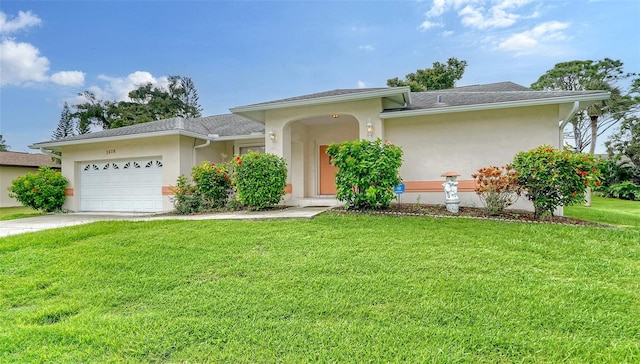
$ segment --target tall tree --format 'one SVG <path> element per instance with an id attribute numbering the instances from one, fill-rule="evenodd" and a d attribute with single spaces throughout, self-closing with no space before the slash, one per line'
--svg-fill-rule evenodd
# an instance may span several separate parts
<path id="1" fill-rule="evenodd" d="M 7 145 L 5 140 L 2 134 L 0 134 L 0 151 L 8 151 L 10 147 L 11 146 Z"/>
<path id="2" fill-rule="evenodd" d="M 75 131 L 74 128 L 75 124 L 74 120 L 74 116 L 67 102 L 65 102 L 63 108 L 58 125 L 56 129 L 52 134 L 52 138 L 56 140 L 64 138 L 75 135 Z"/>
<path id="3" fill-rule="evenodd" d="M 620 154 L 625 156 L 630 159 L 636 168 L 640 168 L 640 116 L 637 111 L 635 114 L 625 118 L 622 122 L 619 129 L 614 133 L 610 135 L 608 140 L 605 144 L 610 154 L 615 155 Z M 636 78 L 632 84 L 632 91 L 635 95 L 636 106 L 640 104 L 640 78 Z M 639 107 L 635 109 L 638 111 Z"/>
<path id="4" fill-rule="evenodd" d="M 447 63 L 443 64 L 439 62 L 434 62 L 432 68 L 423 69 L 419 69 L 414 73 L 407 74 L 403 80 L 396 78 L 386 80 L 389 87 L 409 86 L 413 92 L 417 92 L 431 90 L 437 90 L 451 88 L 455 87 L 455 82 L 462 78 L 467 62 L 463 60 L 461 61 L 453 57 L 448 59 Z"/>
<path id="5" fill-rule="evenodd" d="M 202 108 L 199 104 L 199 97 L 194 84 L 191 78 L 182 76 L 169 76 L 169 86 L 168 86 L 170 94 L 184 103 L 184 109 L 180 116 L 187 118 L 192 118 L 201 117 Z"/>
<path id="6" fill-rule="evenodd" d="M 80 94 L 87 101 L 74 105 L 76 111 L 74 115 L 78 120 L 78 132 L 82 134 L 90 131 L 91 124 L 103 129 L 110 129 L 174 117 L 200 117 L 202 109 L 198 102 L 198 95 L 193 82 L 190 78 L 182 76 L 169 76 L 169 84 L 167 88 L 157 87 L 150 83 L 139 86 L 128 94 L 129 100 L 119 102 L 99 100 L 93 92 L 85 91 Z"/>
<path id="7" fill-rule="evenodd" d="M 597 90 L 605 90 L 611 93 L 611 98 L 592 105 L 588 108 L 577 113 L 571 121 L 572 129 L 567 135 L 574 140 L 576 151 L 583 152 L 589 147 L 589 152 L 593 154 L 597 145 L 597 138 L 636 110 L 638 102 L 634 96 L 639 91 L 632 88 L 626 91 L 621 88 L 621 83 L 636 73 L 624 73 L 622 61 L 606 58 L 599 61 L 586 60 L 565 62 L 556 64 L 553 69 L 549 70 L 530 86 L 534 90 L 570 90 L 574 91 Z"/>

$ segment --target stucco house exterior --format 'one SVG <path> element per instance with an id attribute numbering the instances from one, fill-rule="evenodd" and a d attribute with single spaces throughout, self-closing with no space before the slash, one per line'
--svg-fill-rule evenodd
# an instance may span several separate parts
<path id="1" fill-rule="evenodd" d="M 13 198 L 9 197 L 8 187 L 11 187 L 13 180 L 29 173 L 35 173 L 41 166 L 49 166 L 55 169 L 60 169 L 60 165 L 53 161 L 51 156 L 38 153 L 34 153 L 12 152 L 9 151 L 5 152 L 0 152 L 0 207 L 22 206 L 19 202 Z"/>
<path id="2" fill-rule="evenodd" d="M 329 143 L 360 139 L 383 139 L 402 147 L 404 155 L 400 173 L 406 187 L 401 202 L 443 203 L 442 172 L 453 171 L 460 173 L 459 192 L 462 206 L 480 206 L 480 201 L 473 191 L 472 173 L 481 167 L 509 163 L 516 153 L 544 144 L 562 147 L 564 126 L 578 110 L 609 97 L 606 91 L 533 91 L 510 81 L 427 92 L 411 92 L 408 87 L 363 89 L 342 89 L 232 108 L 230 114 L 191 119 L 175 118 L 33 144 L 31 148 L 45 152 L 62 152 L 62 173 L 70 181 L 65 208 L 74 211 L 133 211 L 156 212 L 172 210 L 172 187 L 180 174 L 189 175 L 193 166 L 203 161 L 222 162 L 250 150 L 263 151 L 284 157 L 288 165 L 288 181 L 284 203 L 294 205 L 335 205 L 335 170 L 324 150 Z M 524 200 L 518 208 L 533 208 Z"/>

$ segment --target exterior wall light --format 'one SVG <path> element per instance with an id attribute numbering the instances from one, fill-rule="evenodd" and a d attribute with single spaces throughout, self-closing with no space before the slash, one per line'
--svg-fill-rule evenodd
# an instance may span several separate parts
<path id="1" fill-rule="evenodd" d="M 269 137 L 272 142 L 275 142 L 276 140 L 276 135 L 272 128 L 268 133 L 269 135 Z"/>
<path id="2" fill-rule="evenodd" d="M 366 126 L 367 133 L 368 137 L 372 137 L 373 133 L 373 124 L 370 122 L 368 122 Z"/>

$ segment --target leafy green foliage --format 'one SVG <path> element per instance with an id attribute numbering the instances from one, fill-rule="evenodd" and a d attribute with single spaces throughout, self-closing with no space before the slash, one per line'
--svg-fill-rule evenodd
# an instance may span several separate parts
<path id="1" fill-rule="evenodd" d="M 609 137 L 608 141 L 605 144 L 610 155 L 617 155 L 624 156 L 630 160 L 631 164 L 635 167 L 636 179 L 639 184 L 640 182 L 640 117 L 636 116 L 633 116 L 622 121 L 619 129 Z"/>
<path id="2" fill-rule="evenodd" d="M 272 207 L 280 202 L 285 193 L 287 173 L 286 162 L 283 158 L 273 154 L 267 154 L 250 151 L 250 152 L 241 156 L 236 156 L 234 160 L 235 185 L 237 190 L 237 198 L 246 208 L 258 210 Z"/>
<path id="3" fill-rule="evenodd" d="M 475 191 L 479 196 L 486 210 L 489 215 L 496 215 L 506 208 L 516 202 L 521 192 L 521 188 L 518 182 L 518 172 L 509 164 L 504 166 L 493 166 L 479 168 L 476 174 L 471 174 L 475 181 Z"/>
<path id="4" fill-rule="evenodd" d="M 175 212 L 179 214 L 190 214 L 200 212 L 201 202 L 201 196 L 195 193 L 195 186 L 191 184 L 188 178 L 183 175 L 180 175 L 177 180 L 176 186 L 174 187 L 172 200 L 175 208 Z"/>
<path id="5" fill-rule="evenodd" d="M 73 114 L 68 103 L 65 101 L 58 125 L 56 129 L 52 134 L 52 138 L 56 140 L 75 135 L 74 127 Z"/>
<path id="6" fill-rule="evenodd" d="M 588 187 L 600 185 L 599 174 L 593 155 L 577 153 L 564 149 L 563 151 L 557 150 L 547 144 L 528 151 L 519 153 L 514 157 L 513 166 L 519 173 L 518 182 L 526 192 L 527 198 L 533 202 L 537 219 L 548 214 L 552 217 L 554 210 L 558 207 L 584 202 L 584 196 Z"/>
<path id="7" fill-rule="evenodd" d="M 635 184 L 629 181 L 625 181 L 620 183 L 609 186 L 606 190 L 605 196 L 608 196 L 621 199 L 627 200 L 631 200 L 640 201 L 640 185 Z"/>
<path id="8" fill-rule="evenodd" d="M 388 207 L 390 203 L 395 197 L 392 189 L 401 182 L 398 170 L 402 163 L 402 149 L 389 142 L 383 143 L 379 138 L 375 141 L 360 140 L 345 142 L 340 144 L 334 143 L 328 146 L 327 153 L 332 157 L 332 164 L 339 168 L 336 175 L 337 199 L 346 203 L 346 207 L 350 209 L 376 209 Z"/>
<path id="9" fill-rule="evenodd" d="M 411 91 L 415 92 L 453 88 L 456 81 L 461 79 L 467 64 L 466 60 L 460 61 L 453 57 L 448 59 L 446 65 L 439 62 L 433 62 L 433 68 L 425 69 L 419 69 L 414 73 L 407 74 L 403 80 L 396 78 L 386 80 L 388 87 L 410 86 Z"/>
<path id="10" fill-rule="evenodd" d="M 8 151 L 9 147 L 7 144 L 7 143 L 2 134 L 0 134 L 0 151 Z"/>
<path id="11" fill-rule="evenodd" d="M 193 167 L 192 172 L 192 179 L 195 184 L 195 188 L 194 193 L 201 196 L 201 208 L 205 210 L 210 210 L 222 207 L 226 204 L 231 188 L 231 177 L 227 165 L 211 163 L 204 161 L 198 166 Z"/>
<path id="12" fill-rule="evenodd" d="M 627 90 L 622 89 L 619 85 L 624 79 L 637 76 L 637 74 L 624 72 L 622 61 L 606 58 L 599 61 L 592 60 L 563 62 L 555 65 L 553 69 L 549 70 L 530 86 L 535 90 L 566 90 L 571 91 L 600 90 L 609 91 L 611 95 L 609 99 L 598 102 L 579 112 L 571 119 L 572 131 L 568 134 L 574 141 L 575 149 L 580 152 L 586 151 L 587 147 L 592 155 L 595 151 L 597 137 L 617 123 L 638 111 L 640 100 L 639 78 L 633 81 L 634 86 Z"/>
<path id="13" fill-rule="evenodd" d="M 182 76 L 168 76 L 169 83 L 167 88 L 157 87 L 150 83 L 142 85 L 128 94 L 130 101 L 111 101 L 98 99 L 92 91 L 85 91 L 79 94 L 86 101 L 72 106 L 76 110 L 72 114 L 73 122 L 77 124 L 77 129 L 79 134 L 89 133 L 92 125 L 104 129 L 110 129 L 174 117 L 192 118 L 201 116 L 202 110 L 194 83 L 190 78 Z"/>
<path id="14" fill-rule="evenodd" d="M 176 213 L 181 214 L 187 214 L 201 212 L 214 211 L 225 206 L 231 193 L 232 187 L 231 177 L 227 164 L 217 164 L 204 161 L 201 164 L 192 168 L 191 178 L 193 185 L 184 175 L 178 176 L 173 198 Z"/>
<path id="15" fill-rule="evenodd" d="M 68 182 L 66 178 L 59 172 L 47 166 L 44 166 L 39 168 L 37 173 L 27 173 L 26 175 L 19 177 L 12 181 L 12 185 L 8 188 L 10 197 L 14 198 L 25 206 L 46 212 L 52 212 L 60 210 L 66 199 L 65 192 Z"/>

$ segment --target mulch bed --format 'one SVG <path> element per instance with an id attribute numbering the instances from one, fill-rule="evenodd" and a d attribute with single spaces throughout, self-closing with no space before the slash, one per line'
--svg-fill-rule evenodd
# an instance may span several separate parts
<path id="1" fill-rule="evenodd" d="M 448 212 L 445 205 L 405 204 L 393 203 L 388 209 L 358 211 L 341 208 L 336 208 L 331 211 L 338 213 L 358 213 L 380 215 L 405 216 L 426 216 L 446 218 L 465 218 L 515 222 L 540 223 L 599 227 L 604 228 L 612 228 L 612 226 L 592 222 L 569 217 L 559 216 L 543 219 L 535 219 L 533 212 L 521 210 L 505 210 L 497 215 L 488 215 L 483 208 L 463 207 L 459 207 L 459 211 L 457 214 Z"/>

